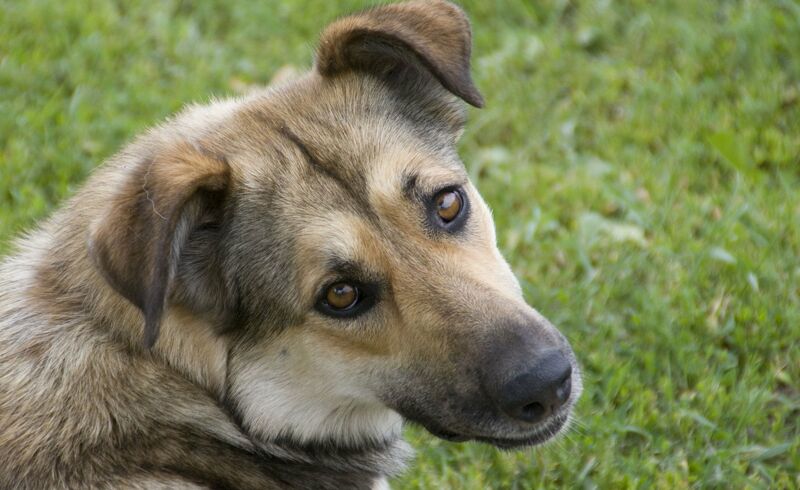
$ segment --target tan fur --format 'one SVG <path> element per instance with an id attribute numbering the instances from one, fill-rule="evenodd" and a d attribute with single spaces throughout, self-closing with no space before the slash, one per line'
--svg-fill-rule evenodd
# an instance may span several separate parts
<path id="1" fill-rule="evenodd" d="M 190 108 L 142 136 L 96 170 L 84 187 L 45 223 L 16 243 L 16 251 L 0 264 L 0 488 L 372 488 L 384 488 L 385 478 L 400 470 L 410 450 L 400 437 L 404 418 L 441 435 L 453 434 L 506 447 L 539 443 L 560 430 L 580 392 L 580 375 L 565 338 L 523 300 L 519 285 L 497 249 L 490 211 L 467 176 L 454 148 L 466 118 L 459 98 L 479 107 L 484 101 L 469 77 L 470 33 L 467 19 L 458 7 L 440 0 L 384 6 L 335 22 L 322 34 L 314 71 L 240 98 Z M 506 382 L 541 345 L 564 352 L 574 367 L 572 397 L 561 411 L 536 425 L 509 420 L 490 401 L 489 384 Z M 322 313 L 318 305 L 322 287 L 344 279 L 375 283 L 376 305 L 356 318 L 340 319 Z M 449 233 L 430 225 L 427 204 L 438 190 L 458 186 L 470 207 L 463 230 Z"/>

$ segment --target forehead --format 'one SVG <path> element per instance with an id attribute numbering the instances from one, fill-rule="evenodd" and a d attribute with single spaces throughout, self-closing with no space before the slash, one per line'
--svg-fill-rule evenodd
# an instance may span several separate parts
<path id="1" fill-rule="evenodd" d="M 290 237 L 299 268 L 312 270 L 300 272 L 296 277 L 311 280 L 303 289 L 319 286 L 319 276 L 348 261 L 377 272 L 387 269 L 383 256 L 393 236 L 422 233 L 420 210 L 407 196 L 412 189 L 419 195 L 433 193 L 445 186 L 464 184 L 468 178 L 454 148 L 455 134 L 463 123 L 463 113 L 454 109 L 451 114 L 439 106 L 439 117 L 426 113 L 431 107 L 415 108 L 392 97 L 387 90 L 360 77 L 353 82 L 321 87 L 306 80 L 270 96 L 251 106 L 246 118 L 262 128 L 247 134 L 247 140 L 265 142 L 269 147 L 264 158 L 241 158 L 246 185 L 260 194 L 269 194 L 270 209 L 264 209 L 283 229 L 282 235 Z M 251 166 L 244 160 L 260 162 Z"/>
<path id="2" fill-rule="evenodd" d="M 392 195 L 403 187 L 403 181 L 427 190 L 447 180 L 466 180 L 464 170 L 454 148 L 455 139 L 464 122 L 463 106 L 447 100 L 430 100 L 410 101 L 398 98 L 387 88 L 368 76 L 337 77 L 334 82 L 319 79 L 312 76 L 293 85 L 271 98 L 266 119 L 273 128 L 275 143 L 282 157 L 281 165 L 292 169 L 287 188 L 314 187 L 313 192 L 334 207 L 358 205 L 361 213 L 369 213 L 372 202 L 382 195 Z"/>
<path id="3" fill-rule="evenodd" d="M 301 146 L 306 154 L 319 169 L 330 171 L 354 181 L 367 178 L 365 171 L 387 161 L 402 162 L 392 153 L 405 151 L 412 163 L 420 157 L 439 162 L 460 165 L 453 149 L 454 138 L 462 129 L 465 122 L 464 107 L 452 97 L 433 97 L 421 93 L 417 101 L 402 97 L 375 79 L 366 75 L 346 74 L 327 80 L 311 74 L 295 82 L 275 90 L 259 104 L 254 104 L 255 119 L 264 121 L 278 133 L 279 139 L 288 139 Z"/>
<path id="4" fill-rule="evenodd" d="M 305 189 L 294 196 L 294 210 L 302 210 L 303 224 L 296 237 L 296 250 L 299 263 L 307 270 L 300 274 L 303 292 L 310 294 L 328 275 L 332 281 L 336 275 L 355 273 L 369 280 L 383 281 L 385 272 L 392 267 L 395 242 L 402 240 L 408 245 L 411 241 L 425 240 L 422 222 L 423 205 L 419 196 L 431 195 L 443 187 L 466 184 L 466 173 L 454 153 L 432 151 L 420 144 L 415 147 L 396 141 L 387 144 L 385 148 L 371 152 L 369 157 L 352 158 L 349 162 L 358 162 L 358 167 L 334 166 L 319 168 L 320 162 L 305 162 L 308 167 Z"/>

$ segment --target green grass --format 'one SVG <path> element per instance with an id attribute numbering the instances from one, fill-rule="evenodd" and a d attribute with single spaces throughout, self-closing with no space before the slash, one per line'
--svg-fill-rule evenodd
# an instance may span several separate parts
<path id="1" fill-rule="evenodd" d="M 474 111 L 460 150 L 467 166 L 495 213 L 501 246 L 522 281 L 529 301 L 567 333 L 583 365 L 586 387 L 572 432 L 544 448 L 507 454 L 482 445 L 443 443 L 413 428 L 407 431 L 419 454 L 409 472 L 394 482 L 395 488 L 688 488 L 788 488 L 800 486 L 800 33 L 800 5 L 792 0 L 732 1 L 473 1 L 463 2 L 475 25 L 474 74 L 487 99 L 487 109 Z M 233 93 L 243 85 L 264 83 L 284 64 L 309 66 L 315 37 L 328 20 L 365 2 L 291 1 L 139 2 L 39 0 L 1 0 L 0 15 L 0 251 L 7 251 L 11 238 L 48 213 L 80 184 L 90 170 L 140 131 L 189 102 Z"/>

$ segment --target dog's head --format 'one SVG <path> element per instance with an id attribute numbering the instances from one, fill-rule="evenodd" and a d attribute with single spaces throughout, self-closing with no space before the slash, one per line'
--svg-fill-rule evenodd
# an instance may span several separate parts
<path id="1" fill-rule="evenodd" d="M 104 213 L 91 226 L 90 248 L 94 263 L 115 290 L 143 311 L 145 344 L 159 350 L 159 326 L 170 311 L 179 309 L 214 326 L 216 336 L 225 341 L 228 357 L 224 396 L 249 432 L 260 439 L 356 446 L 396 438 L 402 416 L 447 439 L 483 441 L 506 448 L 542 442 L 562 429 L 581 388 L 577 364 L 566 339 L 524 300 L 518 282 L 497 249 L 491 213 L 468 177 L 454 147 L 466 121 L 462 100 L 479 107 L 484 103 L 469 74 L 471 31 L 463 11 L 449 3 L 420 1 L 381 7 L 336 21 L 323 32 L 314 69 L 302 78 L 241 100 L 193 109 L 136 143 L 111 164 L 119 178 Z"/>

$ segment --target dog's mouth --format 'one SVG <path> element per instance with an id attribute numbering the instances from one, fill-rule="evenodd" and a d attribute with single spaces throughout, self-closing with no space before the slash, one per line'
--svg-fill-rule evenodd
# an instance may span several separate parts
<path id="1" fill-rule="evenodd" d="M 518 436 L 503 437 L 495 436 L 474 435 L 451 431 L 440 427 L 423 425 L 427 431 L 438 438 L 452 442 L 462 442 L 473 441 L 486 443 L 502 449 L 513 449 L 538 445 L 546 442 L 561 432 L 565 427 L 569 419 L 569 412 L 565 411 L 555 415 L 538 425 L 531 431 Z"/>

